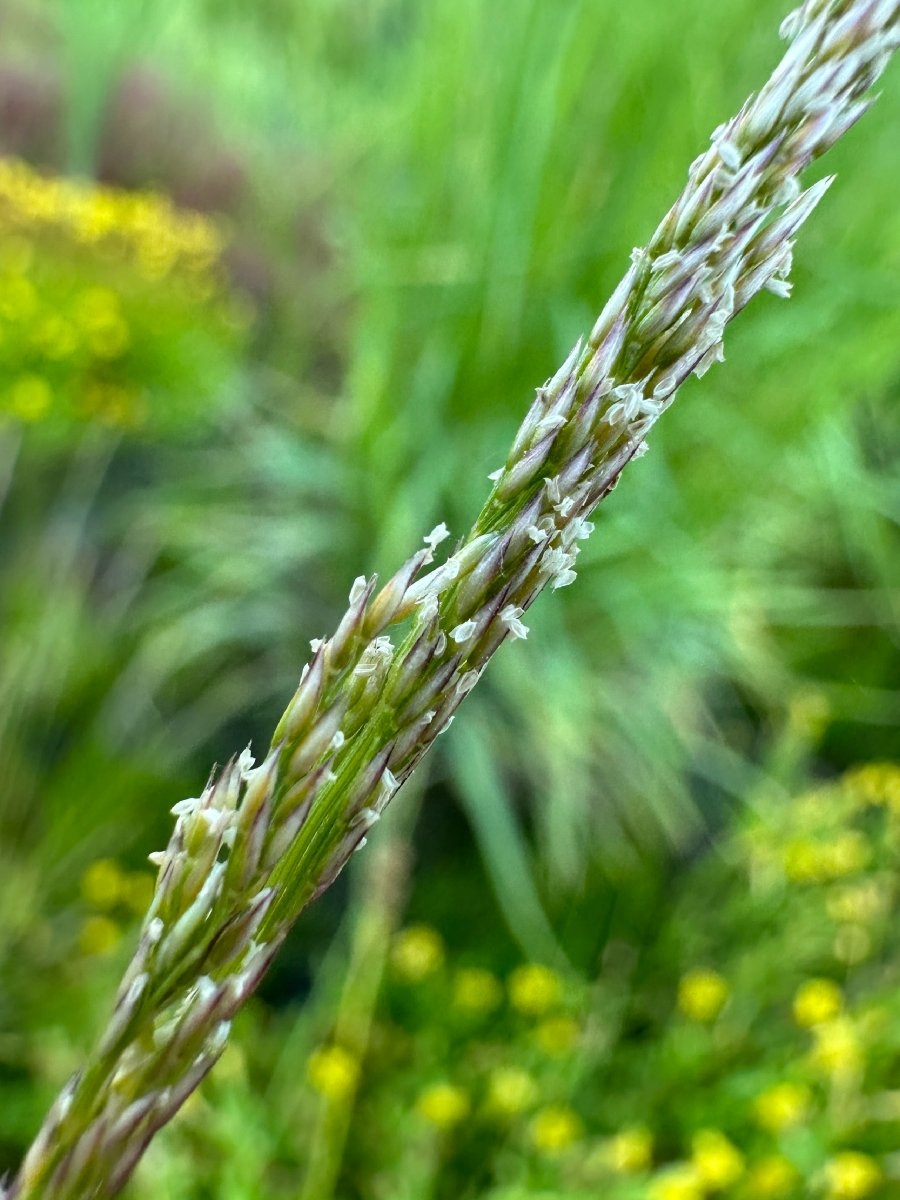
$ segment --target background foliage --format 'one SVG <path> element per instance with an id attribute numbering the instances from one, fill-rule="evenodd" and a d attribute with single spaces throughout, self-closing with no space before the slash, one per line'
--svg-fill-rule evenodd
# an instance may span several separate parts
<path id="1" fill-rule="evenodd" d="M 763 79 L 777 56 L 778 4 L 513 0 L 498 11 L 483 0 L 191 0 L 185 3 L 7 0 L 0 9 L 0 1171 L 15 1164 L 47 1104 L 98 1028 L 150 881 L 144 856 L 168 835 L 168 808 L 241 744 L 264 744 L 313 638 L 333 626 L 356 573 L 392 570 L 439 519 L 459 533 L 471 519 L 530 394 L 586 328 L 714 128 Z M 153 1152 L 130 1194 L 182 1197 L 579 1196 L 793 1195 L 798 1181 L 836 1196 L 889 1194 L 897 1119 L 896 951 L 887 918 L 896 888 L 896 774 L 853 771 L 896 755 L 898 716 L 898 213 L 894 141 L 900 95 L 894 71 L 876 108 L 825 164 L 841 176 L 800 242 L 794 301 L 763 300 L 734 326 L 726 365 L 686 393 L 603 511 L 576 586 L 535 611 L 529 643 L 503 653 L 368 857 L 305 917 L 213 1081 Z M 793 996 L 812 980 L 823 1008 L 797 1024 Z"/>

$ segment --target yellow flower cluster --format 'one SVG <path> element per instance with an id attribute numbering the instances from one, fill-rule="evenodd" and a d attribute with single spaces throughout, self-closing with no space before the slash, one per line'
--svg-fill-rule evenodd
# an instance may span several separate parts
<path id="1" fill-rule="evenodd" d="M 857 1028 L 849 1018 L 840 1016 L 816 1025 L 813 1029 L 814 1043 L 810 1056 L 810 1062 L 817 1069 L 829 1076 L 852 1075 L 861 1069 L 863 1062 L 863 1049 Z"/>
<path id="2" fill-rule="evenodd" d="M 653 1152 L 653 1135 L 647 1128 L 640 1126 L 622 1130 L 611 1138 L 605 1148 L 604 1158 L 614 1172 L 624 1174 L 638 1173 L 648 1169 L 651 1165 Z"/>
<path id="3" fill-rule="evenodd" d="M 690 1160 L 673 1163 L 654 1174 L 647 1191 L 648 1200 L 702 1200 L 711 1193 L 723 1192 L 732 1188 L 745 1174 L 745 1157 L 725 1134 L 715 1129 L 703 1129 L 693 1136 Z"/>
<path id="4" fill-rule="evenodd" d="M 532 1122 L 529 1133 L 531 1142 L 539 1152 L 552 1156 L 563 1153 L 580 1140 L 584 1133 L 583 1125 L 578 1115 L 566 1105 L 552 1105 L 539 1110 Z"/>
<path id="5" fill-rule="evenodd" d="M 486 1118 L 506 1123 L 532 1113 L 526 1132 L 528 1141 L 538 1153 L 554 1158 L 583 1137 L 583 1125 L 576 1112 L 564 1105 L 551 1104 L 534 1111 L 541 1098 L 541 1084 L 530 1071 L 514 1063 L 495 1066 L 486 1073 L 481 1113 Z M 581 1031 L 578 1021 L 560 1009 L 565 999 L 565 981 L 556 971 L 540 963 L 523 963 L 512 971 L 507 981 L 508 1008 L 535 1023 L 526 1033 L 530 1043 L 548 1057 L 567 1055 L 575 1048 Z M 401 930 L 394 938 L 388 955 L 392 977 L 404 985 L 419 985 L 441 973 L 447 959 L 444 940 L 435 928 L 419 923 Z M 451 1010 L 470 1018 L 484 1017 L 502 1007 L 505 988 L 495 974 L 481 967 L 465 967 L 455 970 L 448 978 Z M 414 1108 L 420 1117 L 444 1132 L 461 1124 L 473 1109 L 469 1091 L 446 1079 L 427 1086 L 419 1095 Z"/>
<path id="6" fill-rule="evenodd" d="M 326 1099 L 336 1102 L 344 1100 L 353 1095 L 356 1089 L 360 1072 L 360 1065 L 358 1059 L 346 1049 L 338 1045 L 318 1047 L 310 1056 L 307 1063 L 307 1078 L 312 1088 Z"/>
<path id="7" fill-rule="evenodd" d="M 677 1003 L 680 1010 L 689 1019 L 702 1023 L 709 1023 L 715 1020 L 727 1001 L 730 989 L 726 980 L 718 973 L 709 969 L 699 968 L 687 972 L 679 982 Z"/>
<path id="8" fill-rule="evenodd" d="M 876 920 L 885 914 L 889 905 L 889 899 L 885 889 L 877 879 L 869 879 L 858 883 L 843 885 L 834 889 L 827 898 L 826 905 L 829 916 L 836 921 L 848 923 L 866 924 Z"/>
<path id="9" fill-rule="evenodd" d="M 149 905 L 154 889 L 154 878 L 149 872 L 126 872 L 113 859 L 103 858 L 92 863 L 83 874 L 80 885 L 82 898 L 89 907 L 95 911 L 86 917 L 82 924 L 78 940 L 79 948 L 84 955 L 102 957 L 111 953 L 120 943 L 123 933 L 122 925 L 117 917 L 127 913 L 137 917 L 143 915 Z"/>
<path id="10" fill-rule="evenodd" d="M 747 1195 L 755 1200 L 786 1200 L 795 1195 L 799 1180 L 797 1170 L 792 1163 L 781 1155 L 775 1154 L 763 1158 L 751 1168 L 747 1175 L 746 1186 Z"/>
<path id="11" fill-rule="evenodd" d="M 866 838 L 857 830 L 845 829 L 830 840 L 799 839 L 792 842 L 785 848 L 783 861 L 786 877 L 793 882 L 811 884 L 828 882 L 863 870 L 870 860 L 871 850 Z"/>
<path id="12" fill-rule="evenodd" d="M 417 924 L 409 927 L 398 934 L 391 948 L 390 961 L 394 972 L 402 981 L 410 983 L 418 983 L 438 971 L 443 964 L 445 955 L 443 941 L 439 933 L 431 927 L 423 924 Z"/>
<path id="13" fill-rule="evenodd" d="M 469 1096 L 462 1088 L 446 1082 L 441 1082 L 428 1087 L 420 1094 L 416 1107 L 417 1113 L 440 1130 L 448 1130 L 459 1124 L 468 1115 L 471 1106 Z"/>
<path id="14" fill-rule="evenodd" d="M 140 917 L 148 907 L 154 891 L 154 876 L 146 871 L 126 872 L 114 859 L 104 858 L 95 861 L 87 868 L 81 879 L 81 894 L 87 904 L 96 909 L 107 911 L 123 907 Z"/>
<path id="15" fill-rule="evenodd" d="M 203 378 L 194 378 L 212 359 L 201 355 L 185 357 L 183 339 L 212 339 L 218 349 L 247 323 L 235 299 L 227 294 L 222 258 L 224 234 L 208 217 L 178 210 L 162 195 L 114 190 L 83 182 L 42 176 L 21 162 L 0 159 L 0 410 L 25 423 L 44 422 L 54 416 L 128 429 L 142 425 L 150 414 L 146 398 L 155 388 L 176 415 L 180 400 L 204 395 Z"/>
<path id="16" fill-rule="evenodd" d="M 872 1193 L 882 1180 L 882 1173 L 880 1167 L 870 1156 L 856 1151 L 848 1150 L 838 1154 L 826 1165 L 825 1176 L 830 1200 L 863 1200 Z"/>
<path id="17" fill-rule="evenodd" d="M 462 1012 L 473 1015 L 480 1015 L 492 1012 L 499 1007 L 503 999 L 503 990 L 500 981 L 489 971 L 479 968 L 463 968 L 456 972 L 453 983 L 453 1006 Z"/>
<path id="18" fill-rule="evenodd" d="M 765 1036 L 770 1022 L 778 1049 L 766 1068 L 781 1067 L 787 1077 L 771 1074 L 741 1105 L 741 1124 L 727 1130 L 695 1127 L 673 1154 L 671 1127 L 660 1131 L 656 1145 L 650 1128 L 627 1124 L 609 1136 L 599 1133 L 573 1108 L 559 1101 L 559 1066 L 550 1057 L 594 1055 L 596 1025 L 584 1015 L 576 985 L 545 964 L 525 962 L 506 977 L 507 1009 L 497 1020 L 511 1022 L 505 1041 L 485 1040 L 465 1048 L 466 1088 L 447 1081 L 427 1087 L 415 1105 L 419 1115 L 441 1130 L 455 1129 L 466 1118 L 491 1125 L 543 1160 L 540 1169 L 620 1195 L 656 1200 L 791 1200 L 808 1192 L 827 1200 L 873 1200 L 886 1194 L 885 1173 L 893 1167 L 856 1150 L 833 1151 L 835 1137 L 845 1138 L 849 1128 L 835 1123 L 828 1095 L 857 1097 L 860 1112 L 883 1121 L 894 1119 L 899 1102 L 886 1090 L 870 1102 L 862 1087 L 867 1056 L 875 1060 L 892 1019 L 888 1001 L 876 1008 L 859 995 L 851 1002 L 827 967 L 828 939 L 834 935 L 834 957 L 841 963 L 854 961 L 883 935 L 896 883 L 881 834 L 894 826 L 870 808 L 888 805 L 900 772 L 883 765 L 854 775 L 852 785 L 826 785 L 802 795 L 740 841 L 752 872 L 762 861 L 761 889 L 780 905 L 796 904 L 799 915 L 795 940 L 785 940 L 796 960 L 778 964 L 759 992 L 727 947 L 722 947 L 722 973 L 700 960 L 677 981 L 677 1016 L 662 1038 L 681 1039 L 690 1052 L 716 1057 L 739 1036 Z M 427 978 L 445 965 L 441 936 L 426 926 L 413 926 L 398 937 L 391 954 L 394 971 L 409 982 Z M 480 968 L 462 968 L 442 976 L 455 1013 L 482 1014 L 499 1010 L 504 989 L 495 974 Z M 810 973 L 785 994 L 781 988 L 800 964 Z M 694 1106 L 715 1122 L 714 1095 Z M 784 1033 L 796 1044 L 786 1063 L 782 1056 Z M 787 888 L 787 880 L 823 885 L 812 889 Z M 720 1110 L 733 1118 L 733 1096 Z M 778 943 L 764 939 L 760 950 L 765 953 Z M 511 1044 L 523 1057 L 507 1056 Z M 706 1029 L 689 1031 L 686 1020 Z"/>
<path id="19" fill-rule="evenodd" d="M 812 979 L 807 981 L 798 989 L 793 1002 L 793 1012 L 796 1023 L 805 1028 L 811 1028 L 833 1019 L 841 1012 L 843 1005 L 843 994 L 839 986 L 828 979 Z"/>
<path id="20" fill-rule="evenodd" d="M 535 1045 L 545 1054 L 552 1057 L 561 1057 L 570 1053 L 577 1045 L 581 1030 L 577 1021 L 572 1016 L 556 1015 L 541 1021 L 533 1031 L 532 1037 Z"/>
<path id="21" fill-rule="evenodd" d="M 30 373 L 20 375 L 14 379 L 8 391 L 7 406 L 10 412 L 22 421 L 29 423 L 42 419 L 52 405 L 53 395 L 51 387 L 43 377 Z"/>
<path id="22" fill-rule="evenodd" d="M 812 1099 L 812 1092 L 804 1083 L 786 1081 L 774 1085 L 759 1095 L 754 1103 L 753 1110 L 757 1123 L 770 1133 L 777 1134 L 802 1122 L 810 1110 Z"/>
<path id="23" fill-rule="evenodd" d="M 649 1200 L 703 1200 L 704 1191 L 696 1169 L 691 1163 L 675 1163 L 658 1172 L 649 1184 L 646 1195 Z"/>
<path id="24" fill-rule="evenodd" d="M 562 997 L 563 988 L 560 976 L 551 969 L 541 964 L 529 963 L 516 968 L 509 977 L 508 986 L 510 1003 L 515 1010 L 527 1017 L 539 1017 L 543 1016 L 558 1005 Z"/>
<path id="25" fill-rule="evenodd" d="M 730 1187 L 743 1175 L 745 1168 L 744 1157 L 734 1144 L 720 1130 L 706 1129 L 698 1132 L 693 1138 L 691 1161 L 701 1186 L 705 1190 L 722 1190 Z"/>
<path id="26" fill-rule="evenodd" d="M 84 920 L 79 931 L 78 946 L 82 954 L 88 957 L 104 957 L 112 953 L 122 941 L 122 930 L 118 923 L 106 915 L 94 914 Z"/>
<path id="27" fill-rule="evenodd" d="M 177 210 L 166 197 L 155 193 L 126 191 L 99 186 L 91 182 L 43 176 L 19 160 L 0 159 L 0 227 L 7 231 L 29 234 L 55 232 L 107 258 L 131 260 L 149 279 L 157 280 L 174 271 L 187 271 L 195 276 L 199 285 L 212 286 L 212 275 L 224 248 L 224 235 L 218 226 L 203 215 Z"/>
<path id="28" fill-rule="evenodd" d="M 529 1110 L 537 1101 L 539 1094 L 539 1088 L 533 1076 L 523 1069 L 516 1067 L 504 1067 L 493 1071 L 488 1080 L 487 1101 L 488 1111 L 502 1117 L 513 1117 Z"/>
<path id="29" fill-rule="evenodd" d="M 900 814 L 900 764 L 892 762 L 875 762 L 853 769 L 844 776 L 844 784 L 852 796 L 860 803 L 870 805 L 884 805 L 896 814 Z"/>

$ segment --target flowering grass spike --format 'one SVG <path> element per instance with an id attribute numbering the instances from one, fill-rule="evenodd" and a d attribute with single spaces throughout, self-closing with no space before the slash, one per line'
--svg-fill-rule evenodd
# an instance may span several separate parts
<path id="1" fill-rule="evenodd" d="M 245 752 L 212 777 L 200 796 L 175 805 L 176 827 L 166 850 L 152 857 L 160 876 L 134 959 L 122 983 L 109 1027 L 84 1069 L 62 1090 L 6 1199 L 111 1197 L 124 1184 L 151 1138 L 210 1070 L 225 1046 L 233 1015 L 258 984 L 302 908 L 329 886 L 477 681 L 491 656 L 508 637 L 526 637 L 523 616 L 543 589 L 572 584 L 580 542 L 593 531 L 589 516 L 614 485 L 684 381 L 722 359 L 724 327 L 760 290 L 787 298 L 794 236 L 832 182 L 827 178 L 802 191 L 797 177 L 859 119 L 871 102 L 866 94 L 900 41 L 900 0 L 807 0 L 781 27 L 790 47 L 764 88 L 713 134 L 711 146 L 692 163 L 686 187 L 645 247 L 634 251 L 630 267 L 590 333 L 536 396 L 476 523 L 441 564 L 432 565 L 448 532 L 442 524 L 379 591 L 374 578 L 355 580 L 346 613 L 332 637 L 312 643 L 313 656 L 259 766 Z M 534 1118 L 533 1138 L 549 1152 L 560 1152 L 581 1134 L 569 1110 L 546 1108 Z M 708 1176 L 735 1178 L 742 1166 L 730 1145 L 712 1134 L 696 1151 Z M 694 1179 L 702 1170 L 697 1163 L 682 1168 Z"/>

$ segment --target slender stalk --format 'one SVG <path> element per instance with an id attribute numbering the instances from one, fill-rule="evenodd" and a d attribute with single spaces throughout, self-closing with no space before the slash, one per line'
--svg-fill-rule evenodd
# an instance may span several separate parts
<path id="1" fill-rule="evenodd" d="M 794 235 L 832 183 L 828 178 L 801 192 L 797 176 L 857 121 L 872 101 L 865 95 L 900 42 L 900 0 L 807 0 L 781 27 L 790 47 L 764 88 L 713 134 L 711 147 L 691 164 L 686 187 L 645 247 L 634 251 L 629 269 L 588 336 L 537 394 L 476 523 L 447 559 L 424 575 L 448 531 L 440 525 L 379 592 L 374 578 L 355 580 L 348 610 L 331 639 L 313 643 L 313 656 L 258 768 L 246 752 L 211 779 L 201 796 L 175 805 L 176 826 L 167 850 L 152 856 L 159 869 L 158 887 L 107 1029 L 86 1065 L 57 1098 L 6 1200 L 73 1200 L 114 1195 L 125 1183 L 150 1139 L 205 1076 L 224 1049 L 232 1016 L 257 986 L 299 912 L 332 883 L 395 792 L 444 729 L 502 642 L 528 634 L 522 618 L 541 591 L 573 583 L 579 541 L 591 534 L 590 516 L 629 462 L 646 449 L 646 436 L 686 378 L 721 360 L 724 326 L 763 288 L 787 298 Z"/>

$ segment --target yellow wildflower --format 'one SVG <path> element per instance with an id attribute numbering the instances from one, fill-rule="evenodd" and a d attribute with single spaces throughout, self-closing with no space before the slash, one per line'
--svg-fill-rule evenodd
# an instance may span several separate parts
<path id="1" fill-rule="evenodd" d="M 753 1106 L 754 1117 L 759 1125 L 770 1132 L 777 1134 L 801 1122 L 809 1112 L 812 1096 L 810 1089 L 805 1084 L 786 1081 L 774 1085 L 758 1096 Z"/>
<path id="2" fill-rule="evenodd" d="M 720 1130 L 708 1129 L 699 1131 L 692 1140 L 692 1152 L 691 1161 L 703 1186 L 711 1190 L 728 1188 L 744 1173 L 744 1157 L 736 1147 Z"/>
<path id="3" fill-rule="evenodd" d="M 550 1155 L 561 1153 L 578 1141 L 583 1135 L 583 1125 L 577 1114 L 569 1107 L 562 1105 L 547 1106 L 536 1114 L 529 1131 L 531 1140 L 536 1149 Z"/>
<path id="4" fill-rule="evenodd" d="M 524 1015 L 534 1017 L 542 1016 L 558 1004 L 562 995 L 562 981 L 558 974 L 551 969 L 541 964 L 525 964 L 515 969 L 510 976 L 508 983 L 510 1002 L 515 1009 Z"/>
<path id="5" fill-rule="evenodd" d="M 81 893 L 85 901 L 94 908 L 108 910 L 116 907 L 122 898 L 125 876 L 116 862 L 110 858 L 98 859 L 88 867 L 81 879 Z"/>
<path id="6" fill-rule="evenodd" d="M 810 1028 L 831 1020 L 841 1012 L 843 1005 L 843 993 L 837 984 L 828 979 L 813 979 L 805 982 L 796 992 L 793 1003 L 794 1018 L 799 1026 Z"/>
<path id="7" fill-rule="evenodd" d="M 838 1017 L 833 1020 L 815 1026 L 813 1030 L 815 1042 L 810 1058 L 813 1065 L 827 1074 L 843 1074 L 858 1070 L 862 1064 L 862 1050 L 854 1025 L 845 1017 Z"/>
<path id="8" fill-rule="evenodd" d="M 453 1003 L 456 1008 L 471 1014 L 484 1014 L 495 1010 L 502 1001 L 503 991 L 499 980 L 490 972 L 481 968 L 462 968 L 455 974 L 453 985 Z"/>
<path id="9" fill-rule="evenodd" d="M 662 1170 L 653 1178 L 648 1187 L 647 1194 L 648 1200 L 703 1200 L 704 1186 L 693 1164 L 682 1163 L 673 1165 Z"/>
<path id="10" fill-rule="evenodd" d="M 310 1056 L 307 1063 L 307 1079 L 314 1090 L 327 1099 L 334 1101 L 341 1101 L 351 1096 L 355 1091 L 359 1079 L 360 1067 L 358 1059 L 346 1049 L 337 1045 L 319 1047 Z"/>
<path id="11" fill-rule="evenodd" d="M 0 200 L 6 209 L 8 222 L 24 228 L 52 226 L 65 235 L 91 248 L 99 258 L 113 259 L 128 253 L 151 277 L 158 278 L 180 259 L 185 259 L 188 270 L 210 270 L 220 258 L 225 243 L 221 232 L 210 220 L 195 213 L 177 211 L 165 197 L 149 193 L 129 192 L 68 180 L 45 177 L 23 163 L 8 159 L 0 161 Z M 0 264 L 14 270 L 10 254 Z"/>
<path id="12" fill-rule="evenodd" d="M 842 810 L 840 793 L 832 787 L 826 785 L 811 788 L 802 792 L 792 800 L 790 810 L 791 826 L 798 830 L 802 830 L 814 835 L 823 829 L 823 821 L 826 816 L 833 820 Z"/>
<path id="13" fill-rule="evenodd" d="M 622 1130 L 608 1141 L 607 1148 L 607 1156 L 610 1166 L 619 1173 L 628 1174 L 644 1171 L 651 1165 L 653 1149 L 653 1138 L 651 1133 L 646 1127 L 634 1127 Z"/>
<path id="14" fill-rule="evenodd" d="M 843 1151 L 830 1160 L 826 1165 L 825 1171 L 829 1197 L 835 1200 L 861 1200 L 872 1192 L 882 1180 L 882 1172 L 876 1161 L 866 1154 L 855 1151 Z"/>
<path id="15" fill-rule="evenodd" d="M 463 1120 L 470 1112 L 470 1101 L 468 1095 L 463 1089 L 448 1083 L 438 1083 L 427 1088 L 420 1095 L 416 1105 L 416 1111 L 429 1122 L 442 1130 L 448 1130 Z"/>
<path id="16" fill-rule="evenodd" d="M 507 1067 L 495 1070 L 490 1076 L 488 1082 L 487 1105 L 490 1110 L 504 1116 L 514 1116 L 531 1109 L 538 1097 L 538 1087 L 534 1079 L 528 1072 L 516 1067 Z"/>
<path id="17" fill-rule="evenodd" d="M 121 940 L 122 932 L 117 923 L 108 917 L 100 915 L 93 915 L 85 920 L 80 930 L 78 942 L 79 948 L 84 955 L 102 957 L 109 955 L 118 945 Z"/>
<path id="18" fill-rule="evenodd" d="M 780 1200 L 794 1195 L 798 1181 L 798 1172 L 787 1159 L 779 1155 L 773 1155 L 763 1159 L 752 1168 L 748 1174 L 746 1184 L 747 1194 L 757 1200 Z"/>
<path id="19" fill-rule="evenodd" d="M 9 395 L 9 407 L 12 413 L 24 421 L 39 421 L 46 413 L 52 404 L 52 391 L 46 380 L 39 376 L 31 374 L 20 376 L 12 386 Z"/>
<path id="20" fill-rule="evenodd" d="M 831 874 L 835 877 L 850 874 L 862 869 L 868 864 L 871 854 L 869 843 L 859 830 L 845 830 L 828 846 Z"/>
<path id="21" fill-rule="evenodd" d="M 870 859 L 870 847 L 864 836 L 858 830 L 845 830 L 830 841 L 812 841 L 804 838 L 791 843 L 784 850 L 784 867 L 787 877 L 795 883 L 822 883 L 851 874 L 864 868 Z"/>
<path id="22" fill-rule="evenodd" d="M 900 764 L 889 762 L 876 762 L 853 769 L 844 776 L 844 783 L 850 792 L 862 803 L 873 805 L 885 805 L 895 812 L 900 811 Z"/>
<path id="23" fill-rule="evenodd" d="M 395 939 L 391 950 L 390 959 L 394 971 L 403 980 L 410 983 L 418 983 L 434 973 L 440 968 L 444 960 L 444 950 L 443 941 L 439 933 L 428 925 L 418 924 L 401 931 Z"/>
<path id="24" fill-rule="evenodd" d="M 108 202 L 107 198 L 98 193 L 79 203 L 72 217 L 70 227 L 71 233 L 76 240 L 92 246 L 116 231 L 118 215 L 114 204 Z"/>
<path id="25" fill-rule="evenodd" d="M 542 1021 L 534 1031 L 533 1036 L 535 1043 L 545 1054 L 553 1056 L 562 1056 L 568 1054 L 577 1043 L 580 1032 L 580 1028 L 577 1022 L 569 1016 L 554 1016 Z"/>
<path id="26" fill-rule="evenodd" d="M 172 269 L 178 257 L 178 244 L 175 238 L 162 226 L 148 237 L 139 241 L 137 247 L 137 262 L 140 269 L 148 279 L 155 280 L 164 278 Z"/>
<path id="27" fill-rule="evenodd" d="M 76 322 L 83 332 L 90 350 L 99 358 L 112 359 L 121 356 L 127 348 L 130 341 L 129 329 L 122 315 L 118 296 L 112 289 L 104 287 L 90 287 L 79 296 L 74 309 Z"/>
<path id="28" fill-rule="evenodd" d="M 729 996 L 729 986 L 725 979 L 715 971 L 700 968 L 687 972 L 679 982 L 677 1004 L 682 1013 L 692 1020 L 705 1023 L 713 1022 L 719 1014 Z"/>
<path id="29" fill-rule="evenodd" d="M 822 877 L 822 865 L 823 861 L 819 845 L 808 839 L 797 839 L 786 846 L 783 855 L 783 864 L 786 877 L 791 881 L 797 883 L 812 883 L 820 881 Z"/>

